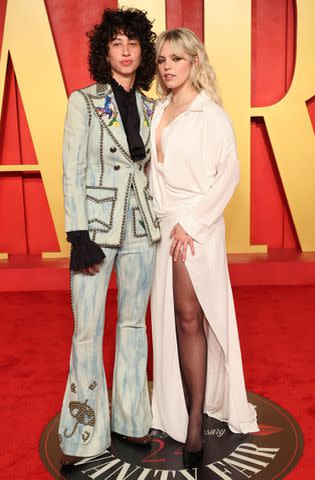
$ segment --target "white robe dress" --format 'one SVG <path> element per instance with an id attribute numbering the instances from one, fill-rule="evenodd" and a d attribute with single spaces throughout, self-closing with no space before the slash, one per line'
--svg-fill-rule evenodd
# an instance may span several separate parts
<path id="1" fill-rule="evenodd" d="M 165 432 L 177 441 L 186 442 L 188 419 L 179 363 L 174 313 L 172 275 L 172 258 L 169 253 L 171 241 L 170 233 L 177 221 L 194 240 L 195 256 L 187 248 L 186 266 L 204 314 L 204 323 L 207 339 L 208 352 L 206 390 L 204 402 L 204 412 L 211 417 L 227 422 L 231 431 L 235 433 L 245 433 L 258 431 L 255 408 L 247 402 L 234 305 L 228 272 L 225 245 L 225 228 L 223 212 L 239 180 L 239 167 L 233 130 L 227 114 L 202 91 L 194 100 L 188 109 L 167 126 L 162 133 L 161 144 L 164 160 L 163 164 L 158 162 L 156 150 L 156 130 L 169 98 L 159 102 L 155 110 L 151 128 L 152 156 L 149 177 L 156 212 L 160 222 L 162 238 L 158 246 L 151 299 L 151 305 L 154 365 L 152 411 L 153 415 L 153 427 Z"/>

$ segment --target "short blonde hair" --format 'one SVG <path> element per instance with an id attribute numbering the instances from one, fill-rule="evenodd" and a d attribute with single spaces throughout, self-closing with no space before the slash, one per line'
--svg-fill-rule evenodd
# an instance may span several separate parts
<path id="1" fill-rule="evenodd" d="M 205 90 L 209 97 L 221 106 L 221 100 L 217 85 L 215 73 L 209 62 L 209 60 L 203 44 L 199 39 L 194 32 L 186 28 L 178 28 L 164 31 L 158 37 L 156 43 L 156 67 L 157 65 L 159 56 L 162 48 L 166 42 L 170 42 L 171 47 L 176 55 L 180 55 L 184 52 L 190 56 L 192 66 L 190 76 L 191 82 L 198 92 Z M 159 74 L 158 67 L 157 69 L 157 92 L 159 96 L 166 96 L 170 91 L 163 82 Z M 198 62 L 193 61 L 195 57 L 198 57 Z"/>

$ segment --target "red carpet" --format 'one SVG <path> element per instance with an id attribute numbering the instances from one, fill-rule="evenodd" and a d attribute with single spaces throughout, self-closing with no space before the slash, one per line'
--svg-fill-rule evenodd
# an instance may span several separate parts
<path id="1" fill-rule="evenodd" d="M 44 427 L 60 408 L 67 373 L 72 329 L 72 324 L 68 293 L 56 291 L 23 293 L 0 293 L 1 329 L 0 345 L 1 353 L 1 422 L 0 479 L 19 479 L 47 480 L 51 478 L 42 465 L 38 453 L 38 445 L 41 433 Z M 300 424 L 305 436 L 305 451 L 300 463 L 286 478 L 301 480 L 310 480 L 315 478 L 314 454 L 315 444 L 312 433 L 315 411 L 314 388 L 314 349 L 315 287 L 239 287 L 234 290 L 247 384 L 247 388 L 275 401 L 290 412 Z M 114 335 L 115 308 L 109 308 L 106 335 Z M 107 343 L 105 347 L 106 370 L 109 378 L 114 346 Z M 112 306 L 115 298 L 112 292 L 108 299 L 108 306 Z"/>

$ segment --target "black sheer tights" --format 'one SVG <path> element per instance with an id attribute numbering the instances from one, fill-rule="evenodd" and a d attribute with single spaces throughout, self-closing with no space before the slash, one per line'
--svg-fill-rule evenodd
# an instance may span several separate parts
<path id="1" fill-rule="evenodd" d="M 176 262 L 173 262 L 173 284 L 174 304 L 177 338 L 180 368 L 185 396 L 186 404 L 189 416 L 189 420 L 185 448 L 189 451 L 194 452 L 202 449 L 202 431 L 203 407 L 205 391 L 207 360 L 207 346 L 203 323 L 203 312 L 198 300 L 185 265 L 180 259 Z"/>

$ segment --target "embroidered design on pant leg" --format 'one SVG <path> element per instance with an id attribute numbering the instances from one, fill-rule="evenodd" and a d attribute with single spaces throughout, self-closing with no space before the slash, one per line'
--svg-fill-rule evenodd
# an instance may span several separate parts
<path id="1" fill-rule="evenodd" d="M 96 419 L 94 410 L 88 405 L 88 400 L 86 399 L 84 403 L 77 401 L 71 401 L 69 404 L 69 408 L 71 416 L 76 420 L 76 422 L 71 433 L 67 435 L 67 429 L 64 430 L 64 437 L 68 438 L 72 437 L 76 431 L 80 423 L 81 424 L 87 426 L 94 426 Z"/>
<path id="2" fill-rule="evenodd" d="M 95 381 L 93 381 L 89 386 L 88 388 L 91 390 L 95 390 L 93 389 L 97 386 L 97 382 Z"/>

